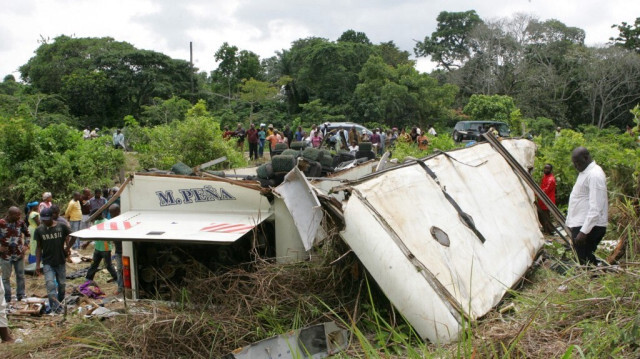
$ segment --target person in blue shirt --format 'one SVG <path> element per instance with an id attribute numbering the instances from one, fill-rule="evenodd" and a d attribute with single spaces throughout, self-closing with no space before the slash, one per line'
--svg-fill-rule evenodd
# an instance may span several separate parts
<path id="1" fill-rule="evenodd" d="M 298 125 L 297 130 L 295 133 L 295 137 L 296 141 L 302 141 L 303 137 L 304 137 L 304 133 L 301 126 L 299 126 Z"/>
<path id="2" fill-rule="evenodd" d="M 258 137 L 259 141 L 258 148 L 258 157 L 263 157 L 265 141 L 266 141 L 266 137 L 265 124 L 261 122 L 260 127 L 260 128 L 258 132 Z"/>

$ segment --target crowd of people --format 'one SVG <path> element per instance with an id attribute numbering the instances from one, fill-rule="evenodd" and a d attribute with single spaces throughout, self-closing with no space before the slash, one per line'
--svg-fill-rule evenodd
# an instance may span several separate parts
<path id="1" fill-rule="evenodd" d="M 35 275 L 44 274 L 44 282 L 47 293 L 50 312 L 59 313 L 63 310 L 62 304 L 66 294 L 66 263 L 70 261 L 71 249 L 79 249 L 72 233 L 119 215 L 119 199 L 114 200 L 108 209 L 104 208 L 110 198 L 116 194 L 118 187 L 108 189 L 97 189 L 93 192 L 87 188 L 80 192 L 74 192 L 62 214 L 60 207 L 53 202 L 53 195 L 49 192 L 42 193 L 42 201 L 27 202 L 24 211 L 14 206 L 9 208 L 5 217 L 0 220 L 0 268 L 2 272 L 2 280 L 0 284 L 0 335 L 3 341 L 10 341 L 10 336 L 2 328 L 6 321 L 6 314 L 3 320 L 4 308 L 14 301 L 21 301 L 26 297 L 25 284 L 25 266 L 35 263 Z M 122 245 L 117 241 L 113 247 L 109 242 L 95 241 L 92 263 L 86 274 L 87 281 L 93 280 L 101 261 L 105 261 L 105 266 L 118 286 L 116 295 L 123 291 L 122 266 Z M 118 271 L 113 266 L 111 249 L 115 250 Z M 15 298 L 10 279 L 15 272 Z M 90 242 L 85 242 L 81 247 L 86 248 Z"/>
<path id="2" fill-rule="evenodd" d="M 436 137 L 437 133 L 433 126 L 429 125 L 426 132 L 415 126 L 408 130 L 394 127 L 389 129 L 374 128 L 370 133 L 354 126 L 346 127 L 330 128 L 330 123 L 326 122 L 321 125 L 312 125 L 309 130 L 305 130 L 299 125 L 294 132 L 288 124 L 282 130 L 278 130 L 271 124 L 267 125 L 262 123 L 256 128 L 255 124 L 251 123 L 249 129 L 245 130 L 242 124 L 238 123 L 235 130 L 230 130 L 228 126 L 224 128 L 223 138 L 227 140 L 235 139 L 238 151 L 244 152 L 246 139 L 249 149 L 249 158 L 253 160 L 263 157 L 265 145 L 271 154 L 278 144 L 284 144 L 289 148 L 293 142 L 304 142 L 306 147 L 320 148 L 324 147 L 354 152 L 358 151 L 358 144 L 364 142 L 371 142 L 375 153 L 382 154 L 387 149 L 392 148 L 397 141 L 416 144 L 422 150 L 427 150 L 430 142 L 430 137 Z"/>

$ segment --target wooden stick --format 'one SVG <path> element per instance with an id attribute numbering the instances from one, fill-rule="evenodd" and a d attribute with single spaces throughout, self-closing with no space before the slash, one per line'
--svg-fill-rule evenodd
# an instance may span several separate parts
<path id="1" fill-rule="evenodd" d="M 125 188 L 133 178 L 133 176 L 129 176 L 114 195 L 102 206 L 92 215 L 89 217 L 88 222 L 91 222 L 95 220 L 98 216 L 101 213 L 105 210 L 118 199 L 124 190 Z"/>

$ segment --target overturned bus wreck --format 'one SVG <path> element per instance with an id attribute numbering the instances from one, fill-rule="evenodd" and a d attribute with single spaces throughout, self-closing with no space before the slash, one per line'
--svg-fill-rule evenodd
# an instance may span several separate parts
<path id="1" fill-rule="evenodd" d="M 72 234 L 83 241 L 97 239 L 123 241 L 125 284 L 129 296 L 135 298 L 159 292 L 160 275 L 176 275 L 172 266 L 182 260 L 178 252 L 187 253 L 211 268 L 251 260 L 250 252 L 274 256 L 280 261 L 304 260 L 315 243 L 327 235 L 321 223 L 328 213 L 342 222 L 341 235 L 392 303 L 423 338 L 432 342 L 447 343 L 456 340 L 465 324 L 484 315 L 497 305 L 507 291 L 519 281 L 533 262 L 544 242 L 538 224 L 533 192 L 516 174 L 509 163 L 488 142 L 467 148 L 437 153 L 425 159 L 411 161 L 385 169 L 383 164 L 374 162 L 336 172 L 324 178 L 309 179 L 295 166 L 277 188 L 263 188 L 256 182 L 224 178 L 147 174 L 136 174 L 123 191 L 121 197 L 122 214 L 107 222 Z M 523 168 L 532 168 L 536 146 L 530 140 L 502 140 L 503 145 Z"/>
<path id="2" fill-rule="evenodd" d="M 456 339 L 465 324 L 484 315 L 497 305 L 508 289 L 518 282 L 532 263 L 544 242 L 538 224 L 533 191 L 522 182 L 502 156 L 487 143 L 468 148 L 435 155 L 429 158 L 373 174 L 342 188 L 351 194 L 343 204 L 344 228 L 341 234 L 393 304 L 422 337 L 434 342 L 446 343 Z M 535 144 L 526 140 L 506 140 L 502 143 L 524 168 L 533 167 Z"/>

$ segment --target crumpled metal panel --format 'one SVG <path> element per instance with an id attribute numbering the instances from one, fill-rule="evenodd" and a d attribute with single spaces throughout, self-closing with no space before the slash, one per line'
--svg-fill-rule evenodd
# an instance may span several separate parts
<path id="1" fill-rule="evenodd" d="M 420 335 L 434 342 L 450 342 L 457 338 L 465 318 L 472 320 L 484 315 L 499 302 L 507 290 L 517 282 L 529 267 L 543 244 L 543 237 L 539 229 L 532 191 L 526 187 L 503 158 L 487 144 L 479 145 L 431 157 L 424 162 L 435 178 L 418 163 L 389 170 L 373 176 L 352 186 L 353 194 L 344 207 L 345 229 L 341 234 L 376 280 L 391 301 L 416 329 Z M 532 164 L 535 145 L 527 140 L 504 140 L 503 144 L 521 161 Z M 430 232 L 432 227 L 437 227 L 448 236 L 448 247 L 435 240 Z M 460 211 L 471 217 L 472 228 L 461 218 Z"/>
<path id="2" fill-rule="evenodd" d="M 316 325 L 296 330 L 257 342 L 245 347 L 240 348 L 229 354 L 223 357 L 223 359 L 253 359 L 272 358 L 285 359 L 304 358 L 321 359 L 338 353 L 346 348 L 348 344 L 348 332 L 344 329 L 338 327 L 335 322 L 327 322 L 325 323 Z"/>
<path id="3" fill-rule="evenodd" d="M 274 191 L 283 198 L 286 206 L 293 218 L 296 227 L 304 246 L 307 251 L 311 249 L 315 240 L 317 231 L 323 216 L 321 205 L 313 189 L 302 172 L 295 166 L 285 177 L 283 182 Z"/>

